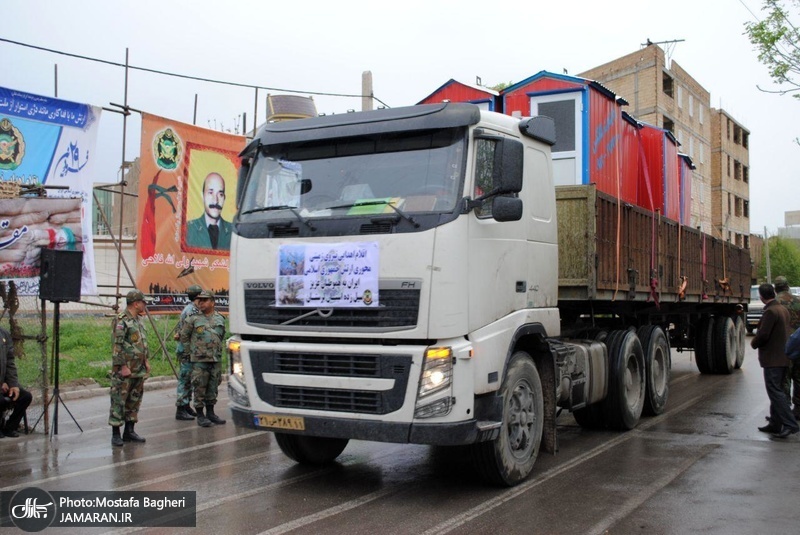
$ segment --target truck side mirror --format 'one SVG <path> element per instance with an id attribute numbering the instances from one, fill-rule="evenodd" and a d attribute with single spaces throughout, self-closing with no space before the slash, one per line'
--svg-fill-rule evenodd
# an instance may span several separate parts
<path id="1" fill-rule="evenodd" d="M 517 221 L 521 219 L 523 211 L 523 203 L 521 199 L 517 197 L 497 196 L 492 201 L 492 216 L 497 222 Z"/>
<path id="2" fill-rule="evenodd" d="M 239 209 L 244 194 L 246 181 L 250 171 L 251 167 L 251 159 L 243 159 L 240 166 L 238 173 L 237 183 L 236 206 L 237 210 Z"/>
<path id="3" fill-rule="evenodd" d="M 523 154 L 524 148 L 521 142 L 514 139 L 506 138 L 498 139 L 494 157 L 493 174 L 493 182 L 495 187 L 492 193 L 500 195 L 520 192 L 522 188 L 523 172 Z"/>

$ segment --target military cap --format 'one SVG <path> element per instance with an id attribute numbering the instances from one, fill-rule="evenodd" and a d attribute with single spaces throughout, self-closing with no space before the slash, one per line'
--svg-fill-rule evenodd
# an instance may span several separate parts
<path id="1" fill-rule="evenodd" d="M 789 286 L 788 279 L 784 276 L 779 276 L 774 279 L 774 284 L 776 288 L 779 286 L 788 288 Z"/>
<path id="2" fill-rule="evenodd" d="M 214 293 L 208 290 L 203 290 L 198 294 L 196 298 L 199 299 L 214 299 Z"/>
<path id="3" fill-rule="evenodd" d="M 127 304 L 131 304 L 137 301 L 143 301 L 148 302 L 153 299 L 145 297 L 143 293 L 139 290 L 132 290 L 127 293 L 126 298 Z"/>
<path id="4" fill-rule="evenodd" d="M 190 299 L 190 300 L 194 300 L 203 290 L 202 289 L 199 285 L 190 285 L 187 290 L 187 294 Z"/>

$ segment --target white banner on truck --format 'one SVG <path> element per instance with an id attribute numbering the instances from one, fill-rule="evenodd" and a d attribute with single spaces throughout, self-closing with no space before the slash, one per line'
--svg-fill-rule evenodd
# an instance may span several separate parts
<path id="1" fill-rule="evenodd" d="M 379 265 L 379 248 L 377 242 L 357 243 L 311 244 L 305 245 L 281 245 L 278 257 L 278 275 L 276 289 L 276 306 L 313 307 L 333 308 L 338 307 L 366 307 L 373 308 L 379 305 L 378 279 Z"/>

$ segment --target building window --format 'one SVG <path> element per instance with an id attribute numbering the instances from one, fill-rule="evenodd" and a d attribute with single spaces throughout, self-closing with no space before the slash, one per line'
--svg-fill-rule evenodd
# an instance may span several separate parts
<path id="1" fill-rule="evenodd" d="M 734 179 L 737 180 L 742 180 L 742 164 L 738 161 L 734 161 Z"/>
<path id="2" fill-rule="evenodd" d="M 737 144 L 741 145 L 742 141 L 742 128 L 735 124 L 734 129 L 734 143 Z"/>
<path id="3" fill-rule="evenodd" d="M 704 123 L 704 109 L 702 105 L 700 104 L 698 105 L 699 123 L 702 124 Z"/>
<path id="4" fill-rule="evenodd" d="M 682 86 L 678 85 L 677 90 L 677 104 L 679 108 L 682 108 L 683 95 Z"/>
<path id="5" fill-rule="evenodd" d="M 704 145 L 701 141 L 699 144 L 699 160 L 701 164 L 704 164 Z"/>
<path id="6" fill-rule="evenodd" d="M 742 217 L 742 199 L 737 196 L 735 199 L 735 211 L 734 215 L 737 217 Z"/>
<path id="7" fill-rule="evenodd" d="M 731 159 L 730 155 L 727 155 L 727 176 L 730 177 L 731 175 Z"/>
<path id="8" fill-rule="evenodd" d="M 731 123 L 730 119 L 727 119 L 727 139 L 730 140 L 731 138 Z"/>
<path id="9" fill-rule="evenodd" d="M 727 213 L 730 214 L 732 210 L 732 197 L 731 193 L 728 193 L 727 196 Z"/>
<path id="10" fill-rule="evenodd" d="M 750 242 L 749 237 L 750 236 L 746 235 L 744 237 L 743 247 L 747 249 L 751 248 L 750 247 Z"/>
<path id="11" fill-rule="evenodd" d="M 668 96 L 672 98 L 673 97 L 674 85 L 673 79 L 668 73 L 664 72 L 662 80 L 663 92 Z"/>
<path id="12" fill-rule="evenodd" d="M 693 158 L 694 158 L 694 137 L 690 135 L 689 138 L 689 156 Z"/>
<path id="13" fill-rule="evenodd" d="M 743 132 L 742 137 L 742 146 L 745 148 L 750 148 L 748 147 L 749 143 L 749 135 L 747 132 Z"/>
<path id="14" fill-rule="evenodd" d="M 690 94 L 689 97 L 688 101 L 689 107 L 689 116 L 692 117 L 694 116 L 694 102 L 693 95 Z"/>
<path id="15" fill-rule="evenodd" d="M 743 165 L 742 168 L 742 178 L 743 182 L 748 183 L 749 183 L 749 167 Z"/>
<path id="16" fill-rule="evenodd" d="M 749 218 L 749 201 L 744 199 L 743 200 L 742 204 L 743 212 L 743 217 L 748 218 Z"/>
<path id="17" fill-rule="evenodd" d="M 665 116 L 663 116 L 663 128 L 668 131 L 674 135 L 674 123 L 672 120 Z"/>

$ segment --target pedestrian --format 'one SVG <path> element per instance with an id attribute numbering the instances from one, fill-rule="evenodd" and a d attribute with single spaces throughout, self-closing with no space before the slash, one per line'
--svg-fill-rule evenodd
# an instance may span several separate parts
<path id="1" fill-rule="evenodd" d="M 198 426 L 209 427 L 215 424 L 225 424 L 226 420 L 219 418 L 213 410 L 217 400 L 218 387 L 221 380 L 221 361 L 225 332 L 224 317 L 215 311 L 214 295 L 210 291 L 204 290 L 195 298 L 195 303 L 200 313 L 186 318 L 182 327 L 180 337 L 182 343 L 188 352 L 192 363 L 192 385 Z"/>
<path id="2" fill-rule="evenodd" d="M 149 351 L 146 339 L 145 327 L 139 318 L 146 314 L 146 303 L 144 294 L 138 290 L 130 290 L 126 296 L 127 308 L 116 317 L 114 332 L 110 395 L 111 405 L 108 424 L 112 427 L 111 445 L 122 446 L 124 442 L 134 442 L 143 443 L 147 440 L 136 433 L 134 427 L 138 420 L 138 413 L 142 399 L 144 383 L 150 372 Z M 120 427 L 124 424 L 125 428 L 123 433 L 120 437 Z"/>
<path id="3" fill-rule="evenodd" d="M 791 293 L 789 284 L 787 278 L 783 276 L 777 276 L 774 282 L 777 301 L 786 308 L 789 313 L 789 319 L 790 331 L 793 332 L 800 327 L 800 297 L 796 296 Z M 796 419 L 800 419 L 800 362 L 790 360 L 790 365 L 784 385 L 784 389 L 793 403 L 793 413 Z"/>
<path id="4" fill-rule="evenodd" d="M 769 422 L 766 426 L 758 427 L 759 431 L 770 433 L 777 438 L 785 438 L 800 431 L 800 427 L 792 412 L 789 399 L 782 387 L 788 371 L 789 361 L 785 353 L 785 346 L 789 333 L 789 312 L 775 299 L 776 295 L 772 284 L 760 284 L 758 289 L 760 298 L 764 305 L 764 310 L 755 335 L 751 342 L 751 347 L 758 350 L 759 362 L 762 368 L 766 388 L 770 403 L 770 413 Z"/>
<path id="5" fill-rule="evenodd" d="M 203 290 L 199 285 L 191 285 L 187 290 L 187 295 L 190 302 L 186 305 L 181 313 L 179 321 L 176 327 L 175 338 L 178 342 L 176 352 L 177 358 L 180 364 L 177 388 L 176 413 L 175 418 L 179 420 L 187 421 L 194 420 L 197 415 L 191 406 L 192 388 L 191 380 L 192 368 L 192 363 L 180 340 L 180 335 L 181 329 L 186 318 L 199 313 L 194 301 Z"/>
<path id="6" fill-rule="evenodd" d="M 32 394 L 19 386 L 12 337 L 6 329 L 0 327 L 0 438 L 7 437 L 14 438 L 19 437 L 18 428 L 25 413 L 32 400 Z M 7 420 L 3 421 L 5 410 L 12 409 L 11 414 Z"/>

